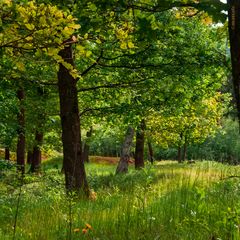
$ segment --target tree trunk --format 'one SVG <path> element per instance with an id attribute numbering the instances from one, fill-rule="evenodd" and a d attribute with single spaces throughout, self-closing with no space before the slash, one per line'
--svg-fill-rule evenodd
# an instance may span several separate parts
<path id="1" fill-rule="evenodd" d="M 36 131 L 35 140 L 35 142 L 32 154 L 32 158 L 30 172 L 39 172 L 41 167 L 41 147 L 43 140 L 43 133 Z"/>
<path id="2" fill-rule="evenodd" d="M 5 147 L 5 160 L 10 160 L 10 151 L 9 147 Z"/>
<path id="3" fill-rule="evenodd" d="M 152 145 L 150 140 L 148 140 L 148 152 L 149 160 L 151 163 L 152 165 L 154 161 L 153 150 Z"/>
<path id="4" fill-rule="evenodd" d="M 130 153 L 131 145 L 133 140 L 134 134 L 134 129 L 130 126 L 129 126 L 126 133 L 124 141 L 122 146 L 121 153 L 120 161 L 119 162 L 116 170 L 116 174 L 123 173 L 129 172 L 128 171 L 128 162 L 130 159 Z"/>
<path id="5" fill-rule="evenodd" d="M 88 143 L 85 142 L 84 144 L 83 151 L 83 159 L 84 163 L 89 163 L 89 153 L 90 145 L 89 147 Z"/>
<path id="6" fill-rule="evenodd" d="M 146 121 L 142 120 L 139 127 L 138 128 L 136 132 L 136 139 L 135 156 L 135 169 L 139 169 L 144 168 L 144 142 L 145 126 L 145 122 Z"/>
<path id="7" fill-rule="evenodd" d="M 240 125 L 240 1 L 238 0 L 228 0 L 229 7 L 228 16 L 228 26 L 229 32 L 230 46 L 231 54 L 232 74 L 233 84 L 235 99 L 238 115 L 238 120 Z"/>
<path id="8" fill-rule="evenodd" d="M 84 163 L 82 159 L 81 140 L 80 123 L 78 103 L 77 85 L 77 80 L 73 78 L 68 69 L 60 63 L 59 65 L 58 78 L 58 83 L 60 103 L 60 111 L 62 130 L 63 154 L 63 167 L 65 175 L 65 184 L 67 191 L 74 191 L 78 193 L 82 191 L 87 195 L 89 195 L 89 190 L 85 172 Z M 72 46 L 66 43 L 65 47 L 59 53 L 65 62 L 74 65 L 73 59 Z"/>
<path id="9" fill-rule="evenodd" d="M 29 156 L 32 159 L 29 159 L 31 165 L 30 170 L 30 172 L 40 172 L 41 168 L 41 148 L 43 141 L 43 137 L 44 125 L 46 120 L 46 116 L 45 112 L 43 108 L 40 108 L 38 112 L 36 112 L 37 121 L 36 122 L 35 138 L 33 147 L 32 151 Z M 47 95 L 46 95 L 43 87 L 42 86 L 38 86 L 37 89 L 37 98 L 42 101 L 43 101 L 44 97 L 47 97 Z"/>
<path id="10" fill-rule="evenodd" d="M 32 163 L 33 153 L 33 152 L 29 150 L 27 153 L 27 163 L 30 164 Z"/>
<path id="11" fill-rule="evenodd" d="M 180 135 L 180 140 L 178 148 L 178 156 L 177 159 L 178 157 L 178 162 L 181 163 L 182 161 L 182 144 L 183 136 L 183 132 L 181 132 Z"/>
<path id="12" fill-rule="evenodd" d="M 17 150 L 17 167 L 18 171 L 24 174 L 25 170 L 25 109 L 23 104 L 25 95 L 24 92 L 23 88 L 19 88 L 18 92 L 17 90 L 17 95 L 19 102 L 19 107 L 20 105 L 18 116 L 17 115 L 18 123 L 18 131 Z"/>
<path id="13" fill-rule="evenodd" d="M 182 161 L 182 156 L 181 152 L 182 154 L 182 150 L 181 146 L 178 146 L 178 157 L 177 158 L 179 163 L 183 162 Z"/>
<path id="14" fill-rule="evenodd" d="M 186 159 L 187 153 L 187 144 L 185 141 L 183 148 L 182 162 L 183 161 L 187 160 Z"/>
<path id="15" fill-rule="evenodd" d="M 89 162 L 89 153 L 90 147 L 88 143 L 89 139 L 92 135 L 92 130 L 93 132 L 92 126 L 88 132 L 87 131 L 86 138 L 87 136 L 85 143 L 84 142 L 83 153 L 83 161 L 85 162 Z"/>

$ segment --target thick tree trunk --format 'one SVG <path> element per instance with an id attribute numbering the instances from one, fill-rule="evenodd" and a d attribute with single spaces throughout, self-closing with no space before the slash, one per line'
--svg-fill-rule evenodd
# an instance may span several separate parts
<path id="1" fill-rule="evenodd" d="M 9 147 L 5 147 L 5 160 L 10 160 L 10 151 Z"/>
<path id="2" fill-rule="evenodd" d="M 236 104 L 238 115 L 239 125 L 240 123 L 240 1 L 238 0 L 228 0 L 229 7 L 228 16 L 228 27 L 229 31 L 230 47 L 231 53 L 232 73 L 233 85 Z"/>
<path id="3" fill-rule="evenodd" d="M 148 140 L 148 154 L 149 160 L 151 163 L 152 165 L 154 161 L 153 150 L 152 145 L 150 140 Z"/>
<path id="4" fill-rule="evenodd" d="M 27 153 L 27 163 L 30 164 L 32 163 L 33 153 L 33 152 L 29 150 Z"/>
<path id="5" fill-rule="evenodd" d="M 145 122 L 146 121 L 142 120 L 139 127 L 138 128 L 136 132 L 136 139 L 135 156 L 135 169 L 139 169 L 144 168 L 144 142 L 145 126 Z"/>
<path id="6" fill-rule="evenodd" d="M 122 146 L 121 153 L 120 161 L 119 162 L 116 170 L 116 174 L 123 173 L 124 173 L 128 172 L 128 162 L 130 159 L 130 154 L 131 146 L 133 141 L 134 133 L 134 129 L 130 126 L 129 126 L 126 133 L 124 141 Z"/>
<path id="7" fill-rule="evenodd" d="M 90 147 L 88 143 L 89 139 L 92 135 L 92 130 L 93 132 L 92 126 L 88 132 L 87 131 L 86 138 L 87 136 L 85 143 L 84 142 L 83 153 L 83 161 L 85 162 L 89 162 L 89 153 Z"/>
<path id="8" fill-rule="evenodd" d="M 17 95 L 19 102 L 19 107 L 20 105 L 18 116 L 17 115 L 18 123 L 18 131 L 17 150 L 17 168 L 23 175 L 25 171 L 25 109 L 23 104 L 25 95 L 24 92 L 23 88 L 19 88 L 18 92 L 17 90 Z"/>
<path id="9" fill-rule="evenodd" d="M 39 172 L 41 168 L 41 147 L 43 140 L 43 133 L 36 131 L 35 138 L 35 142 L 32 154 L 32 159 L 31 163 L 30 172 Z"/>
<path id="10" fill-rule="evenodd" d="M 78 106 L 77 81 L 72 76 L 67 68 L 61 64 L 59 64 L 58 79 L 58 83 L 60 102 L 60 111 L 62 130 L 63 154 L 63 167 L 65 175 L 65 183 L 67 191 L 72 191 L 79 192 L 84 191 L 86 195 L 89 195 L 89 192 L 84 165 L 82 158 L 80 125 L 79 110 Z M 65 62 L 74 65 L 73 59 L 72 48 L 70 44 L 68 45 L 65 46 L 59 53 Z"/>

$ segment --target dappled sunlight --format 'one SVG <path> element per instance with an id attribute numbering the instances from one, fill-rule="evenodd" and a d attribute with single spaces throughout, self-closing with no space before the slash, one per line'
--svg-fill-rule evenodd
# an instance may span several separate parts
<path id="1" fill-rule="evenodd" d="M 240 141 L 239 133 L 240 113 L 240 68 L 239 64 L 240 40 L 240 5 L 237 0 L 198 0 L 96 1 L 0 0 L 0 7 L 0 168 L 0 240 L 231 240 L 240 239 Z"/>
<path id="2" fill-rule="evenodd" d="M 88 178 L 92 194 L 91 199 L 71 200 L 64 194 L 63 175 L 57 170 L 53 171 L 46 166 L 46 170 L 43 176 L 33 176 L 25 180 L 21 200 L 22 204 L 18 227 L 18 236 L 28 237 L 32 239 L 45 239 L 54 240 L 56 235 L 61 239 L 68 234 L 69 208 L 71 202 L 71 212 L 73 240 L 80 234 L 107 239 L 124 239 L 126 230 L 129 238 L 136 239 L 139 233 L 149 239 L 153 239 L 159 235 L 166 239 L 187 235 L 193 239 L 201 239 L 201 233 L 206 240 L 211 234 L 210 228 L 218 236 L 226 236 L 239 217 L 231 223 L 222 222 L 222 218 L 239 214 L 235 211 L 240 204 L 240 179 L 235 176 L 240 176 L 240 168 L 207 161 L 190 164 L 185 163 L 179 164 L 174 161 L 163 161 L 148 166 L 144 169 L 137 171 L 130 169 L 129 173 L 124 175 L 114 175 L 115 166 L 90 162 L 87 166 Z M 15 203 L 19 188 L 13 192 L 6 182 L 3 182 L 2 195 L 1 197 L 7 207 L 3 208 L 0 217 L 6 218 L 2 229 L 6 235 L 10 232 L 12 215 L 10 205 Z M 50 166 L 53 161 L 49 161 Z M 7 181 L 9 182 L 10 174 Z"/>

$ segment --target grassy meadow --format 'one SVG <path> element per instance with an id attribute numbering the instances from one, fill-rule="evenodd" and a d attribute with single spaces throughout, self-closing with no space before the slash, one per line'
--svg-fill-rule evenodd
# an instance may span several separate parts
<path id="1" fill-rule="evenodd" d="M 193 164 L 179 164 L 173 161 L 156 162 L 153 166 L 147 165 L 144 170 L 136 171 L 131 166 L 128 174 L 115 176 L 116 165 L 98 162 L 86 164 L 89 184 L 92 190 L 91 199 L 76 199 L 70 196 L 66 196 L 64 189 L 64 177 L 61 173 L 60 158 L 55 158 L 43 162 L 43 171 L 41 175 L 26 175 L 23 181 L 19 180 L 14 170 L 6 162 L 1 161 L 0 184 L 0 240 L 14 239 L 25 240 L 75 240 L 79 239 L 96 240 L 156 240 L 160 239 L 167 240 L 209 240 L 221 240 L 240 239 L 240 166 L 229 166 L 214 162 L 204 161 Z"/>

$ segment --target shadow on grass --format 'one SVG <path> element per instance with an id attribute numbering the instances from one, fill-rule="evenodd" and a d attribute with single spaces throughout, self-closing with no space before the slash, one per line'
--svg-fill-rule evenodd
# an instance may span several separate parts
<path id="1" fill-rule="evenodd" d="M 42 162 L 42 169 L 43 171 L 51 169 L 56 169 L 61 170 L 62 168 L 63 157 L 61 156 L 56 156 L 58 157 L 54 157 L 50 159 L 46 160 Z"/>
<path id="2" fill-rule="evenodd" d="M 97 174 L 92 174 L 88 175 L 88 177 L 89 185 L 95 190 L 104 189 L 108 188 L 109 190 L 111 189 L 115 190 L 117 189 L 121 191 L 122 192 L 129 192 L 133 191 L 138 187 L 145 188 L 153 184 L 155 184 L 159 181 L 165 179 L 170 179 L 176 177 L 176 174 L 170 173 L 159 172 L 154 168 L 149 168 L 151 169 L 135 170 L 130 170 L 130 173 L 116 175 L 112 173 L 110 174 L 105 175 Z"/>
<path id="3" fill-rule="evenodd" d="M 179 164 L 174 162 L 168 163 L 167 162 L 162 164 L 156 165 L 147 165 L 145 169 L 135 171 L 130 165 L 128 174 L 123 174 L 115 175 L 116 166 L 114 165 L 98 164 L 94 163 L 86 164 L 86 168 L 87 176 L 90 187 L 96 191 L 102 189 L 116 190 L 117 189 L 124 192 L 127 191 L 127 192 L 132 191 L 137 187 L 142 187 L 142 188 L 155 184 L 159 181 L 165 179 L 171 179 L 175 177 L 177 173 L 170 172 L 168 171 L 164 172 L 165 170 L 185 168 L 188 164 Z M 62 156 L 58 156 L 45 161 L 42 164 L 42 171 L 46 172 L 53 169 L 61 171 L 62 167 Z"/>

